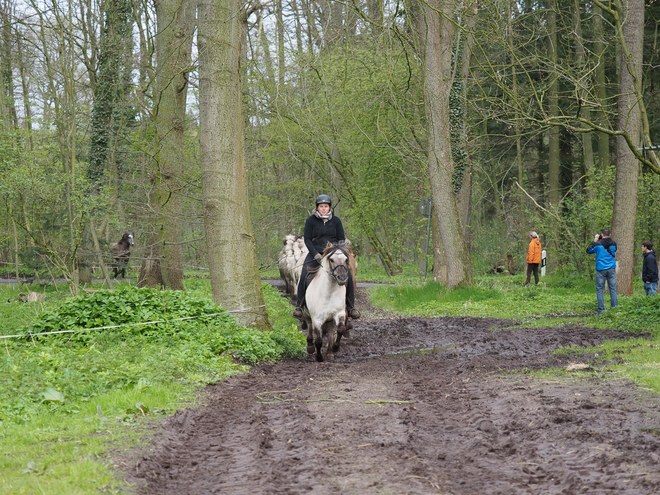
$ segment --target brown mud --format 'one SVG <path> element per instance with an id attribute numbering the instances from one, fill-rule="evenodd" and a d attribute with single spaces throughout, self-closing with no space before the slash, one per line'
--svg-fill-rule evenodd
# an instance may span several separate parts
<path id="1" fill-rule="evenodd" d="M 552 351 L 564 346 L 593 346 L 607 339 L 628 337 L 616 332 L 585 328 L 510 328 L 514 322 L 479 318 L 388 318 L 369 309 L 344 341 L 334 363 L 316 363 L 312 358 L 256 367 L 250 372 L 208 388 L 204 407 L 180 411 L 164 422 L 149 445 L 132 457 L 124 475 L 140 494 L 621 494 L 660 494 L 660 399 L 628 383 L 590 367 L 555 378 L 532 377 L 527 371 L 588 362 L 589 356 L 552 355 Z"/>

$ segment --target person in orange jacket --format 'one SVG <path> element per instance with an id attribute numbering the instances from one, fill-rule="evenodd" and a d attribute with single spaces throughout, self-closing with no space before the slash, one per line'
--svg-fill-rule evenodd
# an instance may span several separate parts
<path id="1" fill-rule="evenodd" d="M 535 283 L 539 284 L 539 277 L 538 272 L 541 261 L 542 253 L 542 248 L 536 232 L 532 231 L 529 233 L 530 241 L 528 247 L 528 252 L 526 260 L 527 262 L 527 278 L 524 286 L 529 285 L 532 272 L 534 273 Z"/>

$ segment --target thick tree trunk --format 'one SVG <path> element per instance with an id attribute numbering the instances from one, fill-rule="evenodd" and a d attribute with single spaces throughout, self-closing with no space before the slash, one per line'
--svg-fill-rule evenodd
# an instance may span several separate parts
<path id="1" fill-rule="evenodd" d="M 593 5 L 594 54 L 598 63 L 595 69 L 595 90 L 600 109 L 596 117 L 599 124 L 603 127 L 608 128 L 609 124 L 607 120 L 607 101 L 605 55 L 605 47 L 602 16 L 602 11 L 599 6 Z M 597 164 L 600 170 L 610 166 L 610 148 L 609 141 L 610 137 L 608 133 L 598 132 L 598 143 Z"/>
<path id="2" fill-rule="evenodd" d="M 617 278 L 617 291 L 623 295 L 632 295 L 635 260 L 635 232 L 638 190 L 639 163 L 623 138 L 618 135 L 616 143 L 617 165 L 612 231 L 614 240 L 618 243 L 617 256 L 619 267 Z M 623 21 L 623 34 L 628 50 L 622 54 L 620 70 L 618 108 L 619 130 L 626 130 L 633 143 L 641 144 L 641 114 L 634 85 L 641 80 L 643 55 L 644 0 L 631 0 L 622 4 L 624 11 L 620 14 Z"/>
<path id="3" fill-rule="evenodd" d="M 425 22 L 422 26 L 422 38 L 424 42 L 424 61 L 425 97 L 428 131 L 428 166 L 432 192 L 434 215 L 438 223 L 447 265 L 447 286 L 472 285 L 472 268 L 459 216 L 453 182 L 454 165 L 451 150 L 449 107 L 449 100 L 452 84 L 452 44 L 455 26 L 449 19 L 453 19 L 455 14 L 455 0 L 425 2 L 423 9 Z"/>
<path id="4" fill-rule="evenodd" d="M 585 58 L 584 40 L 582 35 L 581 22 L 581 9 L 580 0 L 574 0 L 572 8 L 573 12 L 573 22 L 575 37 L 575 61 L 578 68 L 580 69 L 584 68 Z M 594 173 L 593 147 L 592 138 L 592 133 L 581 133 L 582 145 L 582 154 L 584 173 L 588 178 L 593 179 Z M 587 121 L 591 120 L 591 115 L 590 108 L 585 105 L 581 110 L 581 114 Z M 586 101 L 587 97 L 585 90 L 581 90 L 579 95 L 581 99 Z M 590 196 L 593 197 L 592 193 Z"/>
<path id="5" fill-rule="evenodd" d="M 278 76 L 278 85 L 280 88 L 284 88 L 285 76 L 285 32 L 286 28 L 284 24 L 283 5 L 282 0 L 276 0 L 276 12 L 277 50 Z"/>
<path id="6" fill-rule="evenodd" d="M 159 234 L 153 232 L 147 235 L 147 239 L 137 285 L 139 287 L 161 288 L 164 284 L 161 268 L 161 244 Z"/>
<path id="7" fill-rule="evenodd" d="M 243 144 L 244 138 L 240 85 L 240 49 L 241 29 L 239 12 L 242 4 L 237 0 L 203 0 L 199 5 L 199 19 L 198 44 L 199 48 L 200 152 L 202 171 L 202 196 L 211 282 L 214 301 L 234 313 L 241 324 L 265 329 L 269 327 L 261 286 L 256 257 L 256 244 L 248 208 L 248 187 Z"/>
<path id="8" fill-rule="evenodd" d="M 157 147 L 156 158 L 155 185 L 157 193 L 158 229 L 161 259 L 159 265 L 163 285 L 167 288 L 183 290 L 183 199 L 184 173 L 186 160 L 184 136 L 186 116 L 186 102 L 188 83 L 188 74 L 191 63 L 192 29 L 194 22 L 194 5 L 184 0 L 160 0 L 156 5 L 158 34 L 156 40 L 157 73 L 155 80 L 155 98 L 156 104 L 155 115 L 157 134 L 156 143 Z"/>
<path id="9" fill-rule="evenodd" d="M 551 119 L 558 117 L 559 113 L 558 101 L 557 62 L 557 35 L 555 5 L 555 0 L 547 0 L 547 27 L 548 31 L 547 46 L 548 61 L 550 68 L 548 75 L 548 117 Z M 548 199 L 550 204 L 556 208 L 559 203 L 560 194 L 559 187 L 560 163 L 560 130 L 558 126 L 550 126 L 549 131 L 548 158 Z M 556 234 L 553 238 L 557 238 Z"/>
<path id="10" fill-rule="evenodd" d="M 463 45 L 463 49 L 460 61 L 461 95 L 460 94 L 461 108 L 460 149 L 463 153 L 464 161 L 464 167 L 460 189 L 457 194 L 457 205 L 466 245 L 469 252 L 470 248 L 472 233 L 471 226 L 472 204 L 472 193 L 473 189 L 472 180 L 472 162 L 468 148 L 468 119 L 467 90 L 469 82 L 470 66 L 471 55 L 474 43 L 474 38 L 472 34 L 477 15 L 468 17 L 467 22 L 469 32 Z"/>
<path id="11" fill-rule="evenodd" d="M 448 286 L 448 272 L 446 260 L 439 227 L 436 215 L 432 215 L 431 227 L 432 231 L 433 267 L 432 270 L 433 280 L 445 286 Z"/>

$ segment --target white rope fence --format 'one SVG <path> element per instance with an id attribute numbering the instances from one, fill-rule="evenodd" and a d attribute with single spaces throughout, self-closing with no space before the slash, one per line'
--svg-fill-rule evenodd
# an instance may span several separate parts
<path id="1" fill-rule="evenodd" d="M 259 308 L 265 307 L 265 305 L 261 305 L 255 307 L 243 309 L 226 311 L 215 313 L 186 317 L 178 318 L 167 320 L 158 320 L 147 322 L 130 323 L 126 324 L 105 326 L 83 329 L 75 329 L 49 332 L 35 333 L 30 333 L 15 335 L 10 335 L 0 336 L 0 339 L 34 337 L 34 336 L 58 334 L 73 333 L 118 328 L 153 324 L 187 320 L 214 316 L 232 313 L 247 312 Z"/>

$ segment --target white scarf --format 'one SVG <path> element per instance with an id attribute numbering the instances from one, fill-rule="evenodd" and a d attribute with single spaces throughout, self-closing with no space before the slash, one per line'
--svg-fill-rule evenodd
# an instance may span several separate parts
<path id="1" fill-rule="evenodd" d="M 324 223 L 328 221 L 332 218 L 333 214 L 331 209 L 327 215 L 321 215 L 316 208 L 315 210 L 314 208 L 313 215 L 316 216 L 318 218 L 323 220 L 325 222 Z"/>

